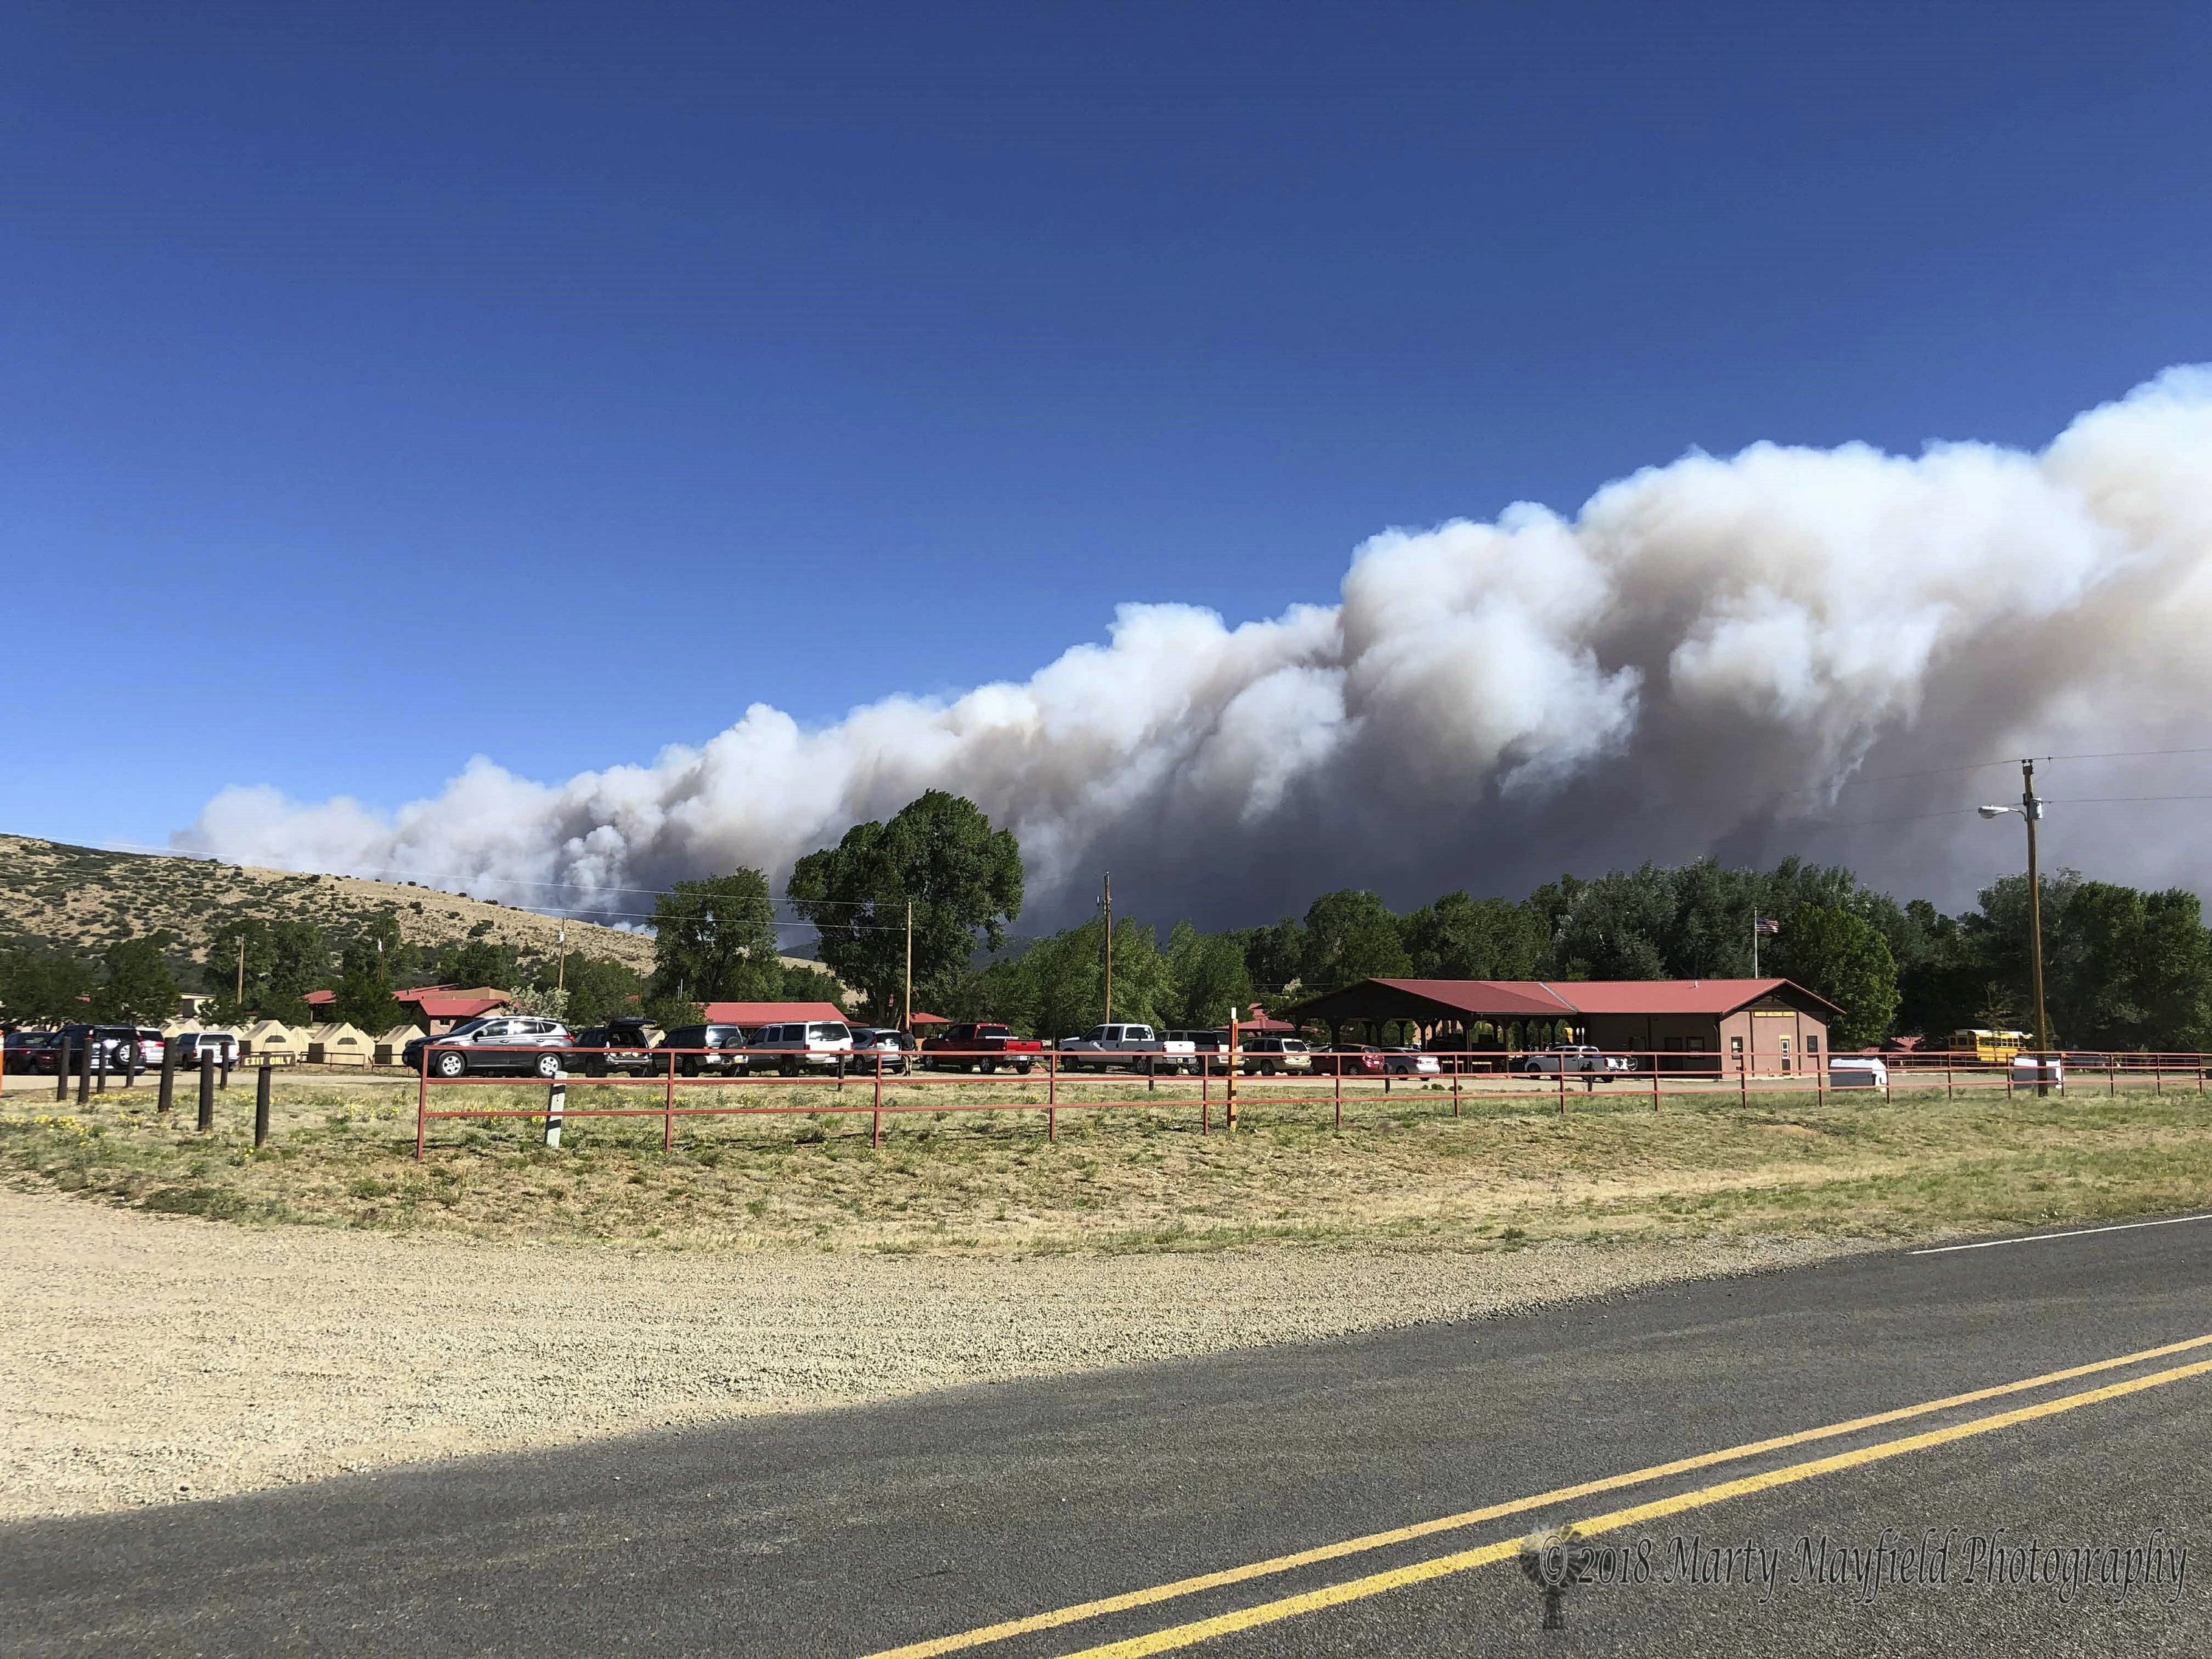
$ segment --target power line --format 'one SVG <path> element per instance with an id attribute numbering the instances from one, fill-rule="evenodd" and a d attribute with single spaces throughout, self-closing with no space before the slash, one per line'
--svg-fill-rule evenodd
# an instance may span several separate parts
<path id="1" fill-rule="evenodd" d="M 1882 783 L 1939 776 L 1957 775 L 1984 769 L 2018 765 L 2022 757 L 2015 756 L 2006 758 L 1864 778 L 1848 778 L 1831 785 L 1808 786 L 1776 791 L 1765 799 L 1778 799 Z M 2044 763 L 2117 758 L 2165 757 L 2212 754 L 2212 746 L 2141 750 L 2101 751 L 2031 757 Z"/>

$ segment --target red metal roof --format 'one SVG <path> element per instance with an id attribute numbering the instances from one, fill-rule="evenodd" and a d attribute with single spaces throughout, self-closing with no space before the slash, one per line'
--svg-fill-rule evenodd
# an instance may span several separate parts
<path id="1" fill-rule="evenodd" d="M 1578 1015 L 1646 1015 L 1685 1014 L 1721 1017 L 1784 990 L 1832 1010 L 1834 1005 L 1784 978 L 1604 981 L 1508 981 L 1390 979 L 1369 981 L 1483 1018 L 1538 1018 Z"/>
<path id="2" fill-rule="evenodd" d="M 337 994 L 335 990 L 325 989 L 308 992 L 304 995 L 303 1001 L 311 1007 L 326 1006 L 335 1002 Z"/>
<path id="3" fill-rule="evenodd" d="M 913 1025 L 943 1025 L 953 1023 L 947 1018 L 932 1013 L 917 1011 L 910 1016 L 909 1024 Z"/>
<path id="4" fill-rule="evenodd" d="M 824 1001 L 719 1001 L 704 1004 L 705 1018 L 710 1023 L 751 1027 L 763 1024 L 808 1021 L 844 1021 L 848 1017 L 834 1004 Z"/>
<path id="5" fill-rule="evenodd" d="M 507 993 L 489 988 L 459 988 L 441 986 L 419 988 L 395 992 L 394 1000 L 416 1006 L 424 1019 L 459 1020 L 472 1018 L 507 1005 L 511 999 Z"/>

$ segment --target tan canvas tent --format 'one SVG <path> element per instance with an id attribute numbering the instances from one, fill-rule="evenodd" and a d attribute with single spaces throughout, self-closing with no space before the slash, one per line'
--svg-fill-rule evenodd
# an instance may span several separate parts
<path id="1" fill-rule="evenodd" d="M 421 1038 L 425 1035 L 420 1027 L 413 1024 L 402 1024 L 377 1036 L 373 1044 L 374 1063 L 379 1066 L 396 1066 L 402 1063 L 401 1056 L 406 1044 Z"/>
<path id="2" fill-rule="evenodd" d="M 307 1047 L 307 1033 L 270 1018 L 253 1024 L 240 1034 L 241 1056 L 255 1063 L 293 1064 L 303 1058 Z"/>
<path id="3" fill-rule="evenodd" d="M 338 1022 L 313 1025 L 309 1030 L 306 1060 L 311 1064 L 331 1066 L 367 1066 L 372 1062 L 374 1045 L 368 1035 L 349 1023 Z"/>

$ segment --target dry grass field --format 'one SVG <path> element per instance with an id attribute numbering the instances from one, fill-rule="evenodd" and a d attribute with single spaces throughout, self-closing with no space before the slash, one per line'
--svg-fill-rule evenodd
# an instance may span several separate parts
<path id="1" fill-rule="evenodd" d="M 215 1496 L 399 1462 L 895 1396 L 926 1389 L 1504 1313 L 1681 1279 L 1771 1270 L 1883 1243 L 2212 1206 L 2212 1104 L 2191 1093 L 1961 1097 L 1668 1095 L 1658 1114 L 1637 1093 L 1489 1097 L 1454 1119 L 1447 1091 L 1354 1090 L 1340 1133 L 1327 1106 L 1251 1088 L 1238 1133 L 1200 1134 L 1194 1112 L 1150 1103 L 1110 1113 L 1063 1112 L 1054 1144 L 1037 1111 L 938 1115 L 937 1105 L 1021 1095 L 1017 1079 L 891 1092 L 884 1146 L 872 1147 L 866 1115 L 689 1120 L 665 1154 L 659 1117 L 569 1121 L 561 1152 L 538 1144 L 543 1087 L 485 1085 L 444 1092 L 532 1117 L 434 1123 L 428 1158 L 414 1159 L 414 1090 L 400 1082 L 291 1074 L 277 1078 L 270 1144 L 252 1149 L 251 1087 L 230 1091 L 205 1137 L 143 1088 L 76 1107 L 19 1084 L 0 1107 L 0 1370 L 21 1382 L 0 1403 L 0 1516 L 77 1513 Z M 828 1109 L 837 1092 L 808 1086 L 794 1098 Z M 612 1092 L 572 1085 L 572 1109 Z"/>
<path id="2" fill-rule="evenodd" d="M 225 1097 L 212 1135 L 194 1133 L 190 1107 L 161 1118 L 149 1087 L 80 1108 L 12 1092 L 0 1112 L 0 1170 L 12 1183 L 155 1211 L 264 1224 L 294 1224 L 494 1240 L 613 1242 L 714 1251 L 796 1246 L 882 1253 L 1190 1250 L 1276 1241 L 1308 1245 L 1496 1250 L 1546 1241 L 1639 1243 L 1748 1238 L 1915 1239 L 2184 1209 L 2212 1204 L 2212 1103 L 2193 1092 L 2079 1091 L 2073 1097 L 1877 1096 L 1668 1094 L 1660 1113 L 1635 1092 L 1574 1094 L 1564 1115 L 1545 1093 L 1469 1100 L 1460 1118 L 1439 1086 L 1349 1090 L 1344 1129 L 1333 1128 L 1329 1107 L 1248 1088 L 1239 1132 L 1200 1134 L 1197 1112 L 1122 1088 L 1114 1112 L 1063 1109 L 1054 1144 L 1039 1111 L 945 1112 L 933 1105 L 1044 1098 L 1042 1085 L 1018 1081 L 887 1091 L 884 1144 L 872 1146 L 869 1115 L 866 1087 L 686 1089 L 684 1101 L 807 1105 L 817 1115 L 679 1119 L 673 1151 L 662 1152 L 658 1091 L 570 1085 L 569 1109 L 620 1103 L 655 1115 L 569 1121 L 561 1151 L 540 1145 L 544 1085 L 443 1090 L 435 1100 L 532 1114 L 506 1120 L 433 1121 L 428 1158 L 414 1159 L 415 1091 L 410 1084 L 280 1077 L 270 1144 L 252 1148 L 250 1087 Z M 1116 1094 L 1110 1086 L 1061 1085 L 1060 1101 Z"/>

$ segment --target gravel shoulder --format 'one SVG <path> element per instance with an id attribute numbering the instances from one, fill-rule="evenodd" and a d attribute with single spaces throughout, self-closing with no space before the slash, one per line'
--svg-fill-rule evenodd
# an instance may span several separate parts
<path id="1" fill-rule="evenodd" d="M 0 1188 L 0 1519 L 92 1512 L 208 1498 L 380 1466 L 579 1440 L 719 1418 L 865 1402 L 920 1391 L 1492 1315 L 1671 1280 L 1771 1269 L 1844 1253 L 1847 1242 L 1759 1239 L 1668 1245 L 1556 1243 L 1480 1252 L 1251 1248 L 1192 1255 L 895 1256 L 804 1250 L 710 1254 L 616 1246 L 493 1243 L 297 1227 L 244 1228 Z"/>

